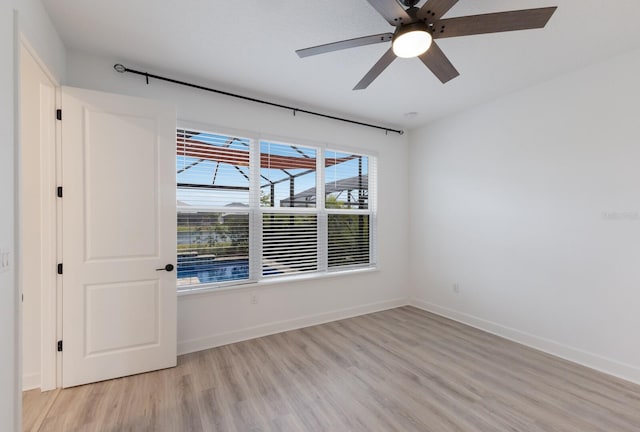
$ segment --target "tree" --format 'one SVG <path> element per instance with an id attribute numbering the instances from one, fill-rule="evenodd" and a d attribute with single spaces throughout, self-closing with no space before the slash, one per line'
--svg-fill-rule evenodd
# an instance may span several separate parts
<path id="1" fill-rule="evenodd" d="M 331 194 L 326 196 L 325 201 L 325 207 L 331 209 L 345 208 L 345 205 L 339 201 L 338 202 L 337 196 Z"/>
<path id="2" fill-rule="evenodd" d="M 267 193 L 261 190 L 260 193 L 260 202 L 261 206 L 270 206 L 271 200 L 271 194 Z"/>

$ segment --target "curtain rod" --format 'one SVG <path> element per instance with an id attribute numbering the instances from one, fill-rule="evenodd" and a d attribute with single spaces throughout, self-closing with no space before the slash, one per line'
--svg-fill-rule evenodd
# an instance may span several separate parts
<path id="1" fill-rule="evenodd" d="M 157 75 L 128 68 L 119 63 L 114 65 L 114 69 L 121 74 L 126 72 L 143 76 L 146 78 L 146 83 L 149 84 L 149 78 L 152 78 L 172 83 L 197 89 L 211 92 L 244 100 L 256 103 L 267 105 L 292 111 L 295 117 L 297 113 L 302 113 L 353 124 L 383 130 L 387 133 L 392 132 L 403 135 L 405 131 L 367 123 L 325 114 L 276 103 L 219 90 L 191 83 Z"/>

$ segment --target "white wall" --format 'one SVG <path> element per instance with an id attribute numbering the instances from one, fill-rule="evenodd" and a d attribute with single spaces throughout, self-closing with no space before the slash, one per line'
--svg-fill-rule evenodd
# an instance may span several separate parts
<path id="1" fill-rule="evenodd" d="M 40 0 L 16 0 L 16 7 L 19 12 L 19 20 L 20 32 L 22 36 L 29 44 L 37 54 L 39 58 L 44 64 L 55 80 L 62 83 L 66 75 L 66 49 L 53 24 L 46 10 Z"/>
<path id="2" fill-rule="evenodd" d="M 640 51 L 635 51 L 425 126 L 411 133 L 410 155 L 412 284 L 414 304 L 628 379 L 640 383 L 640 188 L 640 84 Z M 457 282 L 460 291 L 457 295 L 452 288 Z"/>
<path id="3" fill-rule="evenodd" d="M 0 348 L 0 417 L 3 429 L 10 431 L 17 431 L 19 426 L 18 414 L 19 410 L 18 385 L 18 351 L 15 272 L 15 243 L 14 230 L 15 224 L 14 213 L 15 209 L 14 178 L 15 121 L 14 116 L 14 86 L 15 82 L 14 65 L 14 23 L 12 2 L 0 2 L 0 61 L 3 65 L 0 69 L 0 236 L 0 251 L 10 253 L 11 268 L 6 271 L 0 271 L 0 338 L 3 342 Z"/>
<path id="4" fill-rule="evenodd" d="M 84 53 L 69 51 L 67 65 L 68 83 L 73 86 L 169 101 L 177 105 L 179 119 L 237 129 L 252 130 L 280 136 L 374 150 L 379 154 L 379 271 L 310 281 L 289 282 L 250 289 L 258 294 L 258 304 L 250 304 L 248 289 L 180 296 L 178 308 L 178 330 L 179 352 L 187 352 L 281 330 L 393 306 L 404 303 L 408 292 L 408 234 L 406 228 L 408 221 L 407 164 L 408 146 L 406 137 L 365 128 L 299 114 L 295 117 L 290 112 L 173 85 L 154 80 L 147 87 L 142 77 L 116 73 L 112 68 L 118 59 L 93 57 Z"/>

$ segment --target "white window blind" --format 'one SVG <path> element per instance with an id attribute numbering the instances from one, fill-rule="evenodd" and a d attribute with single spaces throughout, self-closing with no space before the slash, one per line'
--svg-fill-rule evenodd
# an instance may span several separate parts
<path id="1" fill-rule="evenodd" d="M 344 266 L 352 266 L 369 265 L 371 261 L 370 244 L 370 216 L 366 214 L 328 214 L 328 267 L 332 268 Z"/>
<path id="2" fill-rule="evenodd" d="M 263 217 L 262 232 L 262 262 L 263 276 L 286 275 L 318 271 L 318 219 L 316 214 L 304 214 L 264 213 Z"/>
<path id="3" fill-rule="evenodd" d="M 348 269 L 376 265 L 376 157 L 337 150 L 327 150 L 312 146 L 253 139 L 212 132 L 182 128 L 177 130 L 177 164 L 178 284 L 180 290 L 254 281 L 261 279 Z"/>

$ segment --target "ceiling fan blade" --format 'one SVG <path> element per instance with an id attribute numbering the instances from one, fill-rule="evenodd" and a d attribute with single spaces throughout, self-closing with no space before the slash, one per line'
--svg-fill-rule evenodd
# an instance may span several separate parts
<path id="1" fill-rule="evenodd" d="M 434 40 L 431 46 L 426 52 L 419 56 L 420 59 L 443 84 L 459 76 L 459 73 Z"/>
<path id="2" fill-rule="evenodd" d="M 541 28 L 545 26 L 557 8 L 558 7 L 542 8 L 494 13 L 444 19 L 437 21 L 434 25 L 434 39 L 443 38 L 482 34 Z"/>
<path id="3" fill-rule="evenodd" d="M 408 23 L 412 20 L 403 7 L 395 0 L 367 0 L 391 25 L 396 26 L 402 23 Z"/>
<path id="4" fill-rule="evenodd" d="M 439 19 L 449 11 L 459 0 L 428 0 L 420 9 L 417 14 L 419 18 L 423 19 L 427 19 L 428 22 L 433 22 Z"/>
<path id="5" fill-rule="evenodd" d="M 335 51 L 362 46 L 379 43 L 391 41 L 393 36 L 392 33 L 384 33 L 382 34 L 374 35 L 346 40 L 317 46 L 298 50 L 296 52 L 301 58 Z"/>
<path id="6" fill-rule="evenodd" d="M 395 60 L 396 56 L 391 48 L 390 48 L 370 70 L 354 88 L 353 90 L 359 90 L 367 88 L 388 66 Z"/>

